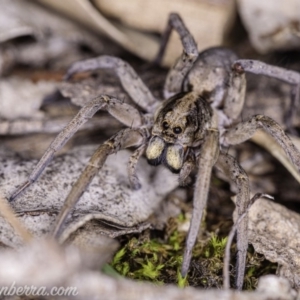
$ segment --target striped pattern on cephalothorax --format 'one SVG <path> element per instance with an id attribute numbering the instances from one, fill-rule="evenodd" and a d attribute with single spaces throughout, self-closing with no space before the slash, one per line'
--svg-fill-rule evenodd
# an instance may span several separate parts
<path id="1" fill-rule="evenodd" d="M 213 111 L 206 99 L 193 92 L 186 93 L 181 93 L 177 94 L 166 101 L 162 105 L 157 111 L 154 118 L 154 124 L 152 130 L 152 137 L 149 142 L 146 152 L 147 158 L 150 164 L 155 165 L 163 163 L 173 172 L 179 172 L 188 153 L 190 147 L 198 147 L 205 136 L 207 129 L 212 127 L 212 117 Z"/>

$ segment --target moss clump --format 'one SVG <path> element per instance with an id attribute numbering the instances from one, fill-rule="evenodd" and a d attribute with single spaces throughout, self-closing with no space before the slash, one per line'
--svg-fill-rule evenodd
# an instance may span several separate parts
<path id="1" fill-rule="evenodd" d="M 116 254 L 112 261 L 111 266 L 121 274 L 127 277 L 139 280 L 146 280 L 158 283 L 172 283 L 177 282 L 181 286 L 185 286 L 185 280 L 180 275 L 180 269 L 182 261 L 182 250 L 185 236 L 177 230 L 174 230 L 167 238 L 165 243 L 157 238 L 151 238 L 147 237 L 146 239 L 142 237 L 138 238 L 134 237 L 130 238 L 126 244 Z M 176 219 L 180 223 L 180 217 Z"/>
<path id="2" fill-rule="evenodd" d="M 264 256 L 255 252 L 254 248 L 251 245 L 248 249 L 247 257 L 246 270 L 244 280 L 244 289 L 247 290 L 254 290 L 256 287 L 258 282 L 258 278 L 261 276 L 269 274 L 275 274 L 278 266 L 278 264 L 270 262 L 271 261 L 266 260 Z"/>
<path id="3" fill-rule="evenodd" d="M 165 235 L 163 239 L 158 238 L 156 232 L 150 232 L 146 238 L 142 236 L 138 237 L 134 236 L 128 237 L 124 243 L 122 248 L 116 253 L 110 265 L 120 274 L 133 279 L 150 281 L 158 284 L 173 283 L 181 287 L 189 285 L 205 288 L 221 288 L 223 283 L 222 275 L 224 254 L 227 238 L 219 237 L 213 233 L 199 242 L 197 244 L 193 251 L 193 257 L 187 278 L 182 278 L 180 272 L 184 243 L 187 233 L 179 231 L 180 225 L 186 221 L 183 215 L 169 221 Z M 247 264 L 245 277 L 244 288 L 250 290 L 256 288 L 258 277 L 265 274 L 275 273 L 276 265 L 267 261 L 260 255 L 254 252 L 253 248 L 250 247 L 247 257 Z M 231 279 L 231 286 L 234 286 L 235 270 L 234 266 L 236 258 L 236 247 L 234 244 L 231 249 L 232 257 L 232 265 L 230 273 Z"/>

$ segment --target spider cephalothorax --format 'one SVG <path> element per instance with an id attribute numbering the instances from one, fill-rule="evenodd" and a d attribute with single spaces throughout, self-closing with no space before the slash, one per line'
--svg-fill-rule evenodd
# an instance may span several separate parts
<path id="1" fill-rule="evenodd" d="M 236 198 L 238 215 L 242 216 L 246 210 L 250 199 L 249 180 L 245 172 L 233 157 L 222 151 L 222 146 L 226 146 L 238 144 L 252 137 L 258 128 L 262 128 L 274 137 L 296 167 L 300 171 L 300 154 L 289 138 L 275 121 L 263 115 L 257 115 L 244 122 L 237 122 L 244 104 L 245 88 L 244 68 L 254 72 L 268 68 L 251 61 L 250 64 L 240 60 L 236 63 L 237 56 L 230 50 L 222 48 L 211 48 L 199 54 L 195 41 L 177 14 L 171 14 L 156 62 L 160 62 L 172 28 L 179 33 L 184 49 L 183 53 L 167 76 L 164 89 L 164 95 L 171 98 L 159 103 L 128 63 L 118 58 L 110 56 L 104 56 L 76 63 L 67 71 L 66 80 L 78 72 L 94 70 L 100 68 L 111 68 L 117 73 L 124 88 L 141 109 L 141 111 L 130 105 L 112 96 L 100 95 L 86 104 L 51 144 L 25 183 L 11 196 L 12 201 L 19 193 L 36 180 L 55 154 L 85 122 L 99 110 L 104 109 L 129 128 L 119 131 L 96 150 L 89 163 L 72 189 L 59 216 L 53 236 L 58 236 L 63 223 L 71 209 L 74 206 L 104 163 L 108 155 L 129 147 L 136 147 L 128 164 L 129 181 L 133 189 L 138 189 L 140 185 L 136 171 L 136 166 L 140 157 L 145 153 L 150 164 L 154 165 L 163 164 L 174 173 L 179 173 L 179 183 L 183 185 L 189 183 L 191 170 L 196 170 L 196 179 L 194 187 L 193 212 L 181 269 L 183 277 L 187 274 L 192 255 L 192 250 L 196 241 L 204 208 L 207 200 L 212 169 L 214 166 L 226 175 L 238 186 Z M 238 224 L 237 237 L 238 261 L 236 287 L 242 289 L 248 243 L 247 230 L 247 217 Z M 267 75 L 276 75 L 278 79 L 285 71 L 269 66 L 270 71 Z"/>
<path id="2" fill-rule="evenodd" d="M 187 92 L 177 94 L 164 102 L 155 114 L 154 124 L 151 133 L 152 137 L 150 140 L 146 150 L 146 156 L 150 164 L 154 165 L 165 164 L 173 173 L 179 173 L 185 161 L 191 154 L 190 148 L 199 147 L 204 138 L 207 129 L 211 127 L 212 115 L 212 110 L 206 99 L 192 92 Z"/>

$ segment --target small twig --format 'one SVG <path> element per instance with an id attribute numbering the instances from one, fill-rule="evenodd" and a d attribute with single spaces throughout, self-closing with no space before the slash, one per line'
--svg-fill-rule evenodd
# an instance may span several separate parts
<path id="1" fill-rule="evenodd" d="M 233 239 L 235 235 L 239 225 L 244 218 L 248 213 L 251 207 L 254 203 L 257 200 L 261 198 L 266 198 L 271 200 L 275 200 L 274 199 L 271 195 L 260 193 L 256 193 L 251 199 L 245 211 L 237 220 L 233 226 L 228 236 L 228 238 L 225 249 L 225 253 L 223 263 L 223 289 L 228 290 L 230 287 L 230 276 L 229 272 L 230 256 L 230 250 L 232 243 Z"/>
<path id="2" fill-rule="evenodd" d="M 0 196 L 0 213 L 3 217 L 13 228 L 16 233 L 23 239 L 24 243 L 29 243 L 32 239 L 32 235 L 25 229 L 23 225 L 18 219 L 10 206 L 7 201 L 7 200 Z"/>

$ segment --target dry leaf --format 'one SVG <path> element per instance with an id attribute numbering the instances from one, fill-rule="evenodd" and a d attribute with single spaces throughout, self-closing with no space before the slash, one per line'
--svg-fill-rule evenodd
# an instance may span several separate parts
<path id="1" fill-rule="evenodd" d="M 0 4 L 2 8 L 0 12 L 0 43 L 1 47 L 0 54 L 0 74 L 6 73 L 17 64 L 23 64 L 38 67 L 42 67 L 46 66 L 58 69 L 65 68 L 75 61 L 85 58 L 92 53 L 99 54 L 103 51 L 103 45 L 97 37 L 97 36 L 72 22 L 63 18 L 48 10 L 30 1 L 14 0 L 16 1 L 1 0 Z M 106 42 L 106 49 L 111 46 L 111 43 Z M 16 39 L 21 37 L 23 39 Z"/>
<path id="2" fill-rule="evenodd" d="M 256 0 L 249 1 L 245 0 L 238 0 L 239 11 L 243 22 L 249 34 L 251 42 L 255 49 L 261 53 L 267 53 L 276 50 L 283 50 L 300 49 L 300 26 L 299 28 L 300 20 L 299 14 L 300 8 L 300 2 L 297 0 L 289 0 L 282 2 L 276 2 L 269 0 L 264 1 Z"/>
<path id="3" fill-rule="evenodd" d="M 132 0 L 124 2 L 120 1 L 111 1 L 100 0 L 92 2 L 85 0 L 68 0 L 64 1 L 50 0 L 38 0 L 41 2 L 48 5 L 65 14 L 105 34 L 128 50 L 140 57 L 147 60 L 153 60 L 158 50 L 159 40 L 148 32 L 158 32 L 162 33 L 167 24 L 168 15 L 172 12 L 178 12 L 182 17 L 194 36 L 200 50 L 217 45 L 223 45 L 225 37 L 233 23 L 235 12 L 235 2 L 232 0 L 219 1 L 197 0 L 187 2 L 183 0 L 177 1 L 148 1 L 144 0 L 142 4 L 138 1 Z M 182 47 L 178 37 L 175 33 L 171 39 L 164 62 L 166 66 L 172 65 L 182 52 Z M 116 23 L 115 19 L 119 20 L 127 26 Z M 106 16 L 113 17 L 113 20 L 106 18 Z"/>
<path id="4" fill-rule="evenodd" d="M 300 245 L 299 241 L 300 237 L 300 215 L 294 212 L 289 210 L 283 206 L 271 201 L 264 199 L 258 199 L 252 206 L 249 212 L 249 240 L 257 252 L 263 254 L 269 260 L 273 262 L 277 262 L 282 269 L 281 275 L 286 277 L 298 291 L 300 287 L 300 259 Z"/>
<path id="5" fill-rule="evenodd" d="M 158 44 L 157 39 L 150 35 L 143 34 L 135 30 L 128 28 L 124 28 L 114 22 L 107 19 L 94 7 L 90 1 L 84 0 L 67 0 L 63 1 L 51 0 L 37 0 L 40 2 L 47 5 L 56 10 L 88 26 L 94 30 L 105 34 L 126 49 L 146 60 L 151 60 L 158 51 Z"/>
<path id="6" fill-rule="evenodd" d="M 130 188 L 128 180 L 127 165 L 130 155 L 130 151 L 122 151 L 109 157 L 107 162 L 85 192 L 66 222 L 61 239 L 66 240 L 72 233 L 92 220 L 100 220 L 113 226 L 115 230 L 107 229 L 105 225 L 99 229 L 102 233 L 113 237 L 122 234 L 130 232 L 138 232 L 148 226 L 143 224 L 159 205 L 163 198 L 178 185 L 177 178 L 164 168 L 152 168 L 143 158 L 138 164 L 138 175 L 142 183 L 142 189 L 134 191 Z M 77 178 L 95 149 L 95 146 L 77 147 L 64 156 L 56 157 L 37 182 L 11 203 L 13 208 L 28 230 L 36 236 L 43 236 L 52 231 L 58 213 L 74 182 Z M 24 161 L 14 154 L 2 149 L 0 157 L 1 173 L 1 184 L 0 191 L 2 196 L 8 198 L 16 187 L 25 181 L 29 173 L 38 161 Z M 20 244 L 20 240 L 14 233 L 11 227 L 2 219 L 0 225 L 2 234 L 0 238 L 3 244 L 13 247 Z"/>

